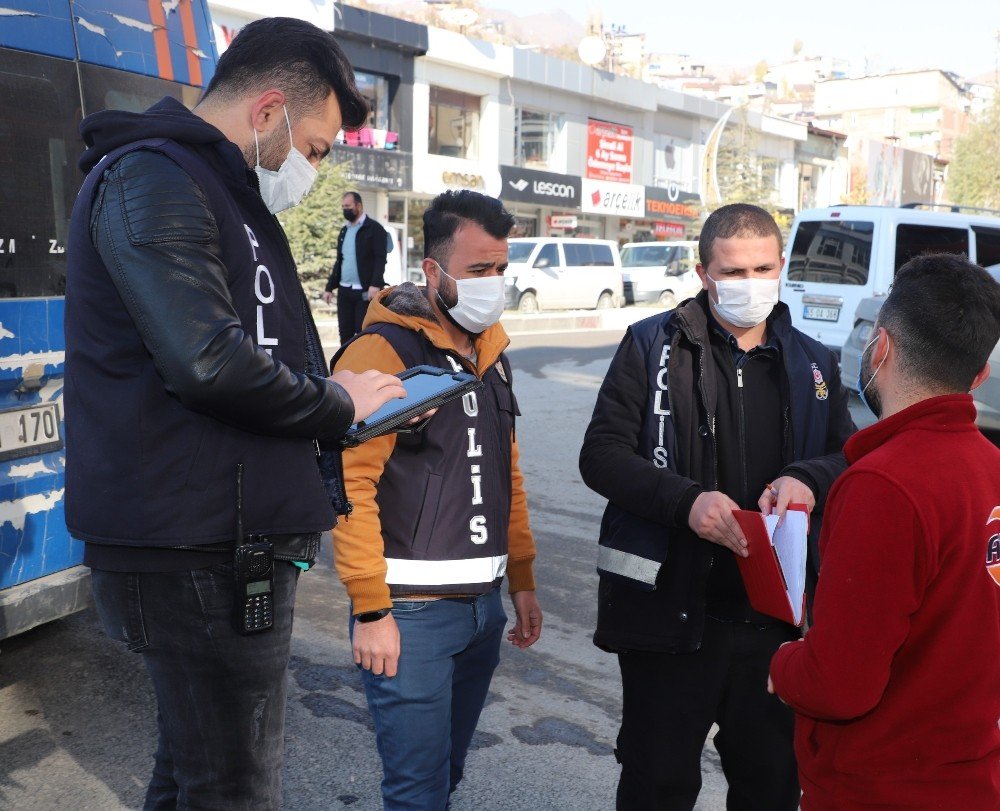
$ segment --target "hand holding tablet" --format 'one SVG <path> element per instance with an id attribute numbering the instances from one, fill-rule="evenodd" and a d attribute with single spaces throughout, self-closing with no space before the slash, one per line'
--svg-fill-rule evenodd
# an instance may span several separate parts
<path id="1" fill-rule="evenodd" d="M 476 376 L 465 372 L 456 372 L 430 366 L 417 366 L 400 373 L 397 377 L 406 392 L 406 397 L 399 399 L 391 399 L 365 418 L 351 427 L 340 443 L 345 447 L 352 447 L 375 437 L 398 430 L 414 420 L 467 393 L 481 388 L 483 384 Z"/>

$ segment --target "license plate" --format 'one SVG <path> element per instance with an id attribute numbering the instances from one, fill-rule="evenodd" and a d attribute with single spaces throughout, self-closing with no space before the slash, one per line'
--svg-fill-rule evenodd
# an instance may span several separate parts
<path id="1" fill-rule="evenodd" d="M 19 457 L 56 449 L 63 446 L 59 432 L 59 417 L 57 407 L 54 403 L 18 410 L 0 412 L 0 460 Z"/>
<path id="2" fill-rule="evenodd" d="M 806 305 L 804 309 L 804 318 L 812 320 L 835 321 L 839 320 L 840 311 L 840 307 L 829 307 Z"/>

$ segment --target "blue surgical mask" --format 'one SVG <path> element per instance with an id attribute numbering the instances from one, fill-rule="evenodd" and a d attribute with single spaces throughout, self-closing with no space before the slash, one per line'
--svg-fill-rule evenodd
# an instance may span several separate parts
<path id="1" fill-rule="evenodd" d="M 875 336 L 866 346 L 862 352 L 858 378 L 858 385 L 859 397 L 865 405 L 874 415 L 877 419 L 881 419 L 883 405 L 877 388 L 872 388 L 867 397 L 866 392 L 872 384 L 878 372 L 884 364 L 888 354 L 888 351 L 875 370 L 871 372 L 866 383 L 865 378 L 866 357 L 871 348 L 877 343 L 879 336 L 877 330 Z"/>

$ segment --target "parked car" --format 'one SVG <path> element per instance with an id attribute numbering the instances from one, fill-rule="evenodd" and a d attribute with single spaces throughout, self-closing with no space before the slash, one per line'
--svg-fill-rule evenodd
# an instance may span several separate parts
<path id="1" fill-rule="evenodd" d="M 862 353 L 871 339 L 877 315 L 886 296 L 862 298 L 855 313 L 855 325 L 842 348 L 841 359 L 841 370 L 845 385 L 857 392 Z M 996 444 L 1000 445 L 1000 341 L 989 358 L 991 374 L 972 394 L 977 410 L 977 424 Z M 1000 264 L 994 263 L 986 269 L 1000 282 Z"/>
<path id="2" fill-rule="evenodd" d="M 913 256 L 931 252 L 963 253 L 982 266 L 1000 264 L 1000 217 L 964 211 L 923 210 L 911 207 L 837 206 L 800 212 L 793 223 L 783 275 L 782 299 L 790 308 L 794 325 L 839 353 L 858 325 L 857 319 L 870 310 L 871 304 L 861 307 L 862 300 L 886 295 L 897 270 Z"/>
<path id="3" fill-rule="evenodd" d="M 697 294 L 701 287 L 701 282 L 695 270 L 697 251 L 697 241 L 661 241 L 657 242 L 627 243 L 621 250 L 623 289 L 625 304 L 656 304 L 667 309 L 673 309 L 681 302 Z"/>
<path id="4" fill-rule="evenodd" d="M 507 308 L 529 313 L 545 309 L 579 309 L 620 307 L 623 301 L 621 262 L 616 243 L 610 240 L 582 238 L 539 237 L 510 239 L 505 291 Z"/>

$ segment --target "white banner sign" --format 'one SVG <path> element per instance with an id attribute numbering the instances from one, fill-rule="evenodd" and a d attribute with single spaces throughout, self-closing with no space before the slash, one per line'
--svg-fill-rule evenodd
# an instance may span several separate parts
<path id="1" fill-rule="evenodd" d="M 645 217 L 645 188 L 639 185 L 623 184 L 606 181 L 582 178 L 582 211 L 591 213 L 640 218 Z"/>

